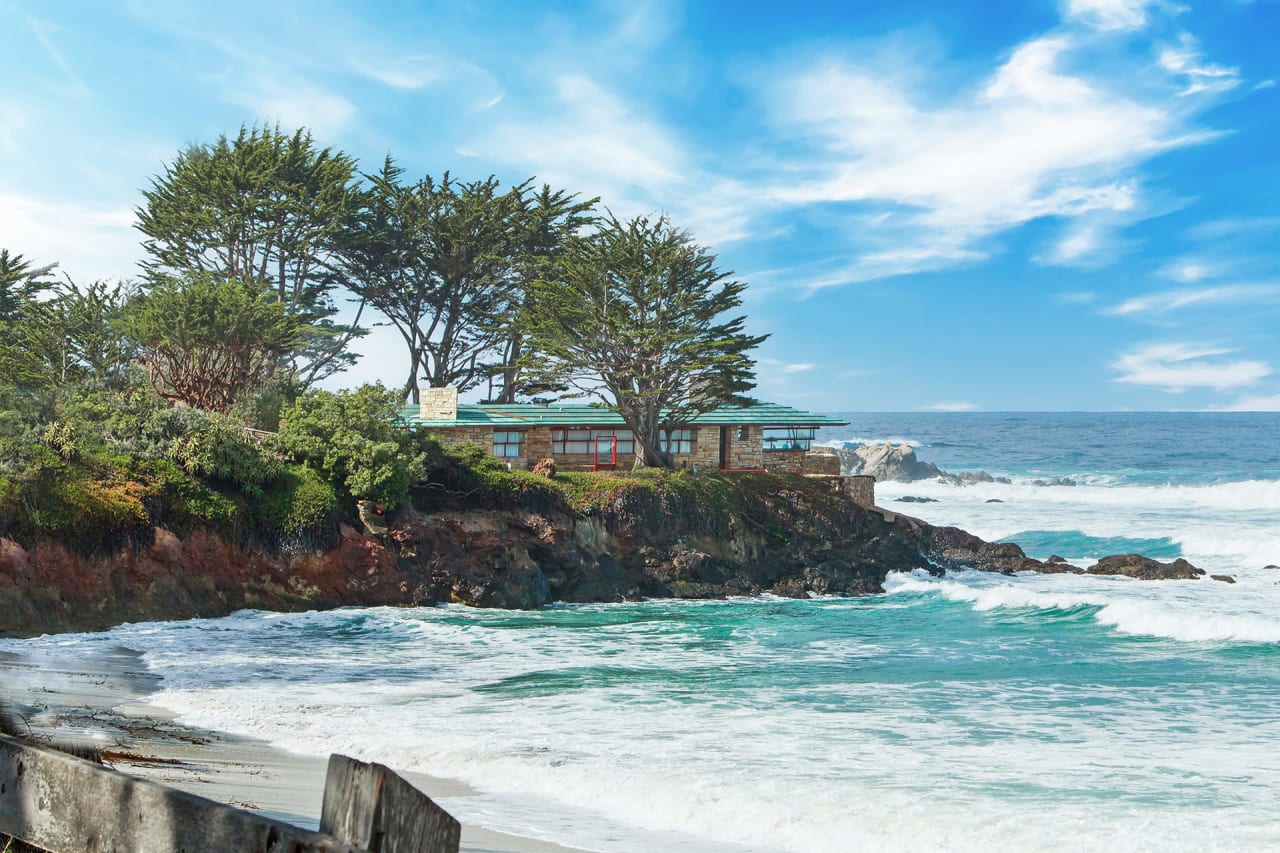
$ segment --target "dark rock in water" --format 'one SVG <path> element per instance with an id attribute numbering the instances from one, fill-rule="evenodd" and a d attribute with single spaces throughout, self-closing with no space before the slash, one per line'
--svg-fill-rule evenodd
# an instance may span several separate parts
<path id="1" fill-rule="evenodd" d="M 1058 562 L 1048 561 L 1041 567 L 1035 570 L 1041 573 L 1052 574 L 1064 573 L 1077 574 L 1083 574 L 1085 570 L 1065 562 L 1060 557 Z"/>
<path id="2" fill-rule="evenodd" d="M 983 470 L 973 472 L 963 472 L 952 474 L 944 472 L 942 476 L 943 481 L 953 485 L 963 486 L 979 483 L 991 483 L 1010 484 L 1011 480 L 1006 477 L 996 477 Z"/>
<path id="3" fill-rule="evenodd" d="M 1236 582 L 1234 576 L 1228 575 L 1211 575 L 1211 580 L 1219 581 L 1231 584 L 1235 584 Z"/>
<path id="4" fill-rule="evenodd" d="M 1059 555 L 1054 554 L 1049 557 L 1047 561 L 1050 564 L 1066 563 L 1067 561 Z"/>
<path id="5" fill-rule="evenodd" d="M 855 448 L 844 447 L 840 451 L 842 473 L 846 475 L 872 475 L 879 481 L 890 481 L 909 482 L 940 477 L 943 473 L 934 464 L 918 460 L 911 445 L 876 443 L 861 445 Z"/>
<path id="6" fill-rule="evenodd" d="M 915 503 L 934 503 L 939 502 L 938 499 L 927 497 L 906 495 L 908 496 L 897 497 L 896 502 Z"/>
<path id="7" fill-rule="evenodd" d="M 989 504 L 992 503 L 1004 503 L 1004 501 L 1000 499 L 989 499 L 985 502 Z"/>
<path id="8" fill-rule="evenodd" d="M 1269 564 L 1263 567 L 1265 569 L 1280 569 L 1280 566 L 1273 564 Z"/>
<path id="9" fill-rule="evenodd" d="M 1137 554 L 1106 556 L 1087 570 L 1088 575 L 1118 575 L 1147 580 L 1186 579 L 1194 579 L 1204 576 L 1205 572 L 1191 564 L 1183 558 L 1179 558 L 1170 563 L 1163 563 Z"/>
<path id="10" fill-rule="evenodd" d="M 1073 487 L 1078 485 L 1077 481 L 1068 477 L 1055 477 L 1047 479 L 1039 479 L 1032 481 L 1032 485 L 1037 486 L 1066 486 Z"/>

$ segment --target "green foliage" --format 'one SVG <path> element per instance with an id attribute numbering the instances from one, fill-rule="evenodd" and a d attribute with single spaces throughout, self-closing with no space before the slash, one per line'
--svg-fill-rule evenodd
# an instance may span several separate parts
<path id="1" fill-rule="evenodd" d="M 200 478 L 232 486 L 249 496 L 261 496 L 263 487 L 281 476 L 283 467 L 279 459 L 262 447 L 237 424 L 225 416 L 203 415 L 203 421 L 173 441 L 168 455 L 188 473 Z"/>
<path id="2" fill-rule="evenodd" d="M 279 359 L 292 350 L 299 338 L 301 321 L 289 314 L 274 294 L 248 282 L 201 274 L 162 282 L 133 302 L 123 321 L 122 327 L 137 346 L 156 391 L 167 399 L 201 409 L 224 412 L 244 394 L 254 391 L 270 377 Z"/>
<path id="3" fill-rule="evenodd" d="M 137 211 L 148 259 L 145 264 L 152 278 L 160 281 L 198 271 L 218 278 L 261 282 L 299 325 L 298 343 L 278 363 L 301 388 L 348 366 L 357 356 L 346 348 L 352 337 L 362 334 L 356 323 L 346 326 L 334 324 L 336 290 L 347 283 L 334 273 L 333 254 L 336 240 L 349 228 L 357 203 L 355 160 L 338 150 L 317 147 L 309 131 L 302 128 L 291 135 L 266 126 L 241 129 L 233 139 L 222 135 L 214 143 L 186 148 L 144 192 L 145 204 Z"/>
<path id="4" fill-rule="evenodd" d="M 528 353 L 524 359 L 527 381 L 566 386 L 615 406 L 637 438 L 637 465 L 672 466 L 671 456 L 660 449 L 660 433 L 721 404 L 746 402 L 743 395 L 753 387 L 754 365 L 748 353 L 767 337 L 745 334 L 745 316 L 723 317 L 740 306 L 744 286 L 716 268 L 716 258 L 663 219 L 639 217 L 625 224 L 613 218 L 591 239 L 574 242 L 548 278 L 532 283 L 524 317 Z"/>
<path id="5" fill-rule="evenodd" d="M 54 282 L 48 277 L 57 264 L 36 267 L 20 254 L 12 254 L 6 249 L 0 249 L 0 325 L 12 323 L 20 319 L 24 309 L 35 302 L 40 294 L 54 286 Z"/>
<path id="6" fill-rule="evenodd" d="M 284 409 L 278 438 L 281 448 L 296 460 L 314 467 L 345 493 L 356 500 L 371 500 L 388 508 L 398 505 L 407 497 L 409 485 L 422 476 L 422 457 L 414 451 L 412 437 L 394 424 L 399 408 L 399 396 L 380 385 L 364 385 L 353 392 L 310 391 Z"/>
<path id="7" fill-rule="evenodd" d="M 55 294 L 52 299 L 28 302 L 19 308 L 16 319 L 7 329 L 0 323 L 4 338 L 0 342 L 0 374 L 14 387 L 29 389 L 48 389 L 76 382 L 110 383 L 122 381 L 134 352 L 117 327 L 129 295 L 123 284 L 109 284 L 101 281 L 82 286 L 68 282 L 46 288 Z"/>
<path id="8" fill-rule="evenodd" d="M 412 184 L 402 181 L 404 172 L 389 156 L 362 194 L 358 225 L 344 236 L 340 266 L 350 288 L 387 317 L 406 342 L 411 366 L 404 391 L 417 402 L 420 378 L 433 387 L 453 386 L 465 390 L 505 372 L 504 384 L 514 396 L 514 355 L 519 349 L 518 315 L 524 286 L 577 228 L 585 224 L 594 201 L 581 202 L 575 196 L 544 186 L 539 194 L 530 191 L 529 181 L 503 192 L 496 178 L 461 183 L 446 172 L 438 182 L 429 175 Z"/>
<path id="9" fill-rule="evenodd" d="M 271 528 L 287 535 L 295 535 L 300 532 L 320 526 L 338 509 L 339 501 L 333 487 L 313 469 L 300 465 L 288 465 L 281 477 L 265 492 L 259 507 L 262 516 Z"/>

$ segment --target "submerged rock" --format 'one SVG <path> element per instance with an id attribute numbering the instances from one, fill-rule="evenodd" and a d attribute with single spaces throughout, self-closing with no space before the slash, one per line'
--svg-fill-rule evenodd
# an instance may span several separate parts
<path id="1" fill-rule="evenodd" d="M 981 483 L 988 483 L 1011 484 L 1011 480 L 1006 477 L 993 476 L 984 470 L 973 472 L 960 472 L 955 474 L 944 472 L 941 479 L 949 484 L 963 486 Z"/>
<path id="2" fill-rule="evenodd" d="M 1126 576 L 1145 580 L 1194 579 L 1204 576 L 1205 572 L 1191 564 L 1183 558 L 1179 558 L 1170 563 L 1162 563 L 1156 560 L 1135 554 L 1104 557 L 1088 569 L 1087 574 Z"/>
<path id="3" fill-rule="evenodd" d="M 895 499 L 896 502 L 913 503 L 935 503 L 939 502 L 938 499 L 927 497 L 906 495 Z"/>
<path id="4" fill-rule="evenodd" d="M 1224 582 L 1230 584 L 1235 584 L 1236 582 L 1234 576 L 1228 575 L 1210 575 L 1212 580 Z"/>
<path id="5" fill-rule="evenodd" d="M 1003 503 L 1005 502 L 1001 499 L 989 499 L 985 502 L 989 504 L 994 503 Z"/>
<path id="6" fill-rule="evenodd" d="M 1032 481 L 1031 485 L 1038 486 L 1064 486 L 1073 487 L 1078 485 L 1077 481 L 1068 477 L 1055 477 L 1047 479 L 1039 479 Z"/>

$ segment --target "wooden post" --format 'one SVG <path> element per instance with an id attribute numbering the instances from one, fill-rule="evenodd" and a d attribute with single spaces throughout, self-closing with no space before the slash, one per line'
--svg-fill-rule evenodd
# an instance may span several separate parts
<path id="1" fill-rule="evenodd" d="M 335 753 L 330 758 L 324 793 L 320 826 L 321 832 L 376 853 L 458 853 L 460 842 L 461 824 L 426 795 L 383 765 L 358 761 Z"/>
<path id="2" fill-rule="evenodd" d="M 256 853 L 363 853 L 349 843 L 131 776 L 56 751 L 0 735 L 0 832 L 52 852 L 81 851 L 100 853 L 129 850 L 168 853 L 223 850 Z"/>

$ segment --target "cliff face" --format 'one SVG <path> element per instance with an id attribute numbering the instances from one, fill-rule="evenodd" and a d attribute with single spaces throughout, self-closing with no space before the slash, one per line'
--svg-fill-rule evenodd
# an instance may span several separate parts
<path id="1" fill-rule="evenodd" d="M 554 601 L 601 602 L 667 597 L 708 598 L 765 593 L 797 597 L 811 593 L 853 595 L 880 592 L 888 572 L 969 568 L 998 572 L 1085 572 L 1061 561 L 1028 559 L 1017 545 L 988 543 L 957 528 L 934 527 L 909 517 L 862 507 L 803 478 L 745 479 L 732 508 L 723 507 L 701 519 L 691 518 L 691 507 L 663 508 L 661 500 L 638 511 L 619 498 L 583 512 L 471 508 L 404 509 L 389 519 L 385 531 L 372 536 L 345 524 L 327 547 L 286 553 L 256 545 L 236 544 L 207 531 L 180 538 L 160 527 L 106 555 L 81 555 L 51 541 L 25 547 L 0 537 L 0 633 L 14 635 L 101 630 L 125 622 L 223 616 L 241 608 L 292 611 L 350 606 L 417 606 L 443 602 L 516 609 L 536 608 Z M 1087 572 L 1151 578 L 1191 578 L 1203 573 L 1193 567 L 1129 557 L 1103 560 Z"/>
<path id="2" fill-rule="evenodd" d="M 0 538 L 0 632 L 16 635 L 103 629 L 122 622 L 220 616 L 244 608 L 291 611 L 342 606 L 424 605 L 445 601 L 484 607 L 535 608 L 554 601 L 603 602 L 649 597 L 718 597 L 765 592 L 794 596 L 808 593 L 859 594 L 879 591 L 887 572 L 929 566 L 927 540 L 900 519 L 894 522 L 837 497 L 779 487 L 725 530 L 709 534 L 678 514 L 652 514 L 641 521 L 608 515 L 481 509 L 422 511 L 406 509 L 391 517 L 387 532 L 373 537 L 345 524 L 332 547 L 292 555 L 239 544 L 202 531 L 183 538 L 156 527 L 152 542 L 133 542 L 108 555 L 86 556 L 49 541 L 28 547 Z"/>

